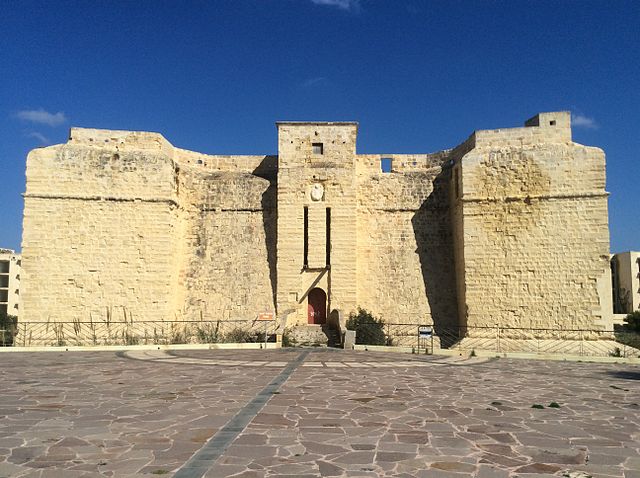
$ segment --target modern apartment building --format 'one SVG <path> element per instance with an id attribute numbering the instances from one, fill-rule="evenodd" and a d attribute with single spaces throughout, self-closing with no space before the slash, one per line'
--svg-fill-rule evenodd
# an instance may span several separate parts
<path id="1" fill-rule="evenodd" d="M 13 250 L 0 248 L 0 314 L 19 316 L 20 306 L 20 297 L 19 286 L 20 280 L 21 258 L 21 254 L 16 254 Z"/>

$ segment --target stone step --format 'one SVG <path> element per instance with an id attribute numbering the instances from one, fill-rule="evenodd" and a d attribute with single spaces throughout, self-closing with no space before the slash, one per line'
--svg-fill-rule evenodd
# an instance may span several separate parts
<path id="1" fill-rule="evenodd" d="M 289 333 L 289 339 L 294 346 L 337 347 L 341 347 L 341 338 L 339 333 L 331 327 L 326 325 L 300 325 L 298 326 L 292 327 Z"/>
<path id="2" fill-rule="evenodd" d="M 337 348 L 341 347 L 341 337 L 338 331 L 332 327 L 325 325 L 321 327 L 323 331 L 327 337 L 328 341 L 327 345 L 330 347 L 337 347 Z"/>

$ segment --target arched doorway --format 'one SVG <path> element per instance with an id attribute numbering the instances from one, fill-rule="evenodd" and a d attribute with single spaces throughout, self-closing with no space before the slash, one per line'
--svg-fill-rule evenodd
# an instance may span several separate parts
<path id="1" fill-rule="evenodd" d="M 308 324 L 326 324 L 326 307 L 327 297 L 325 292 L 320 288 L 313 288 L 308 295 Z"/>

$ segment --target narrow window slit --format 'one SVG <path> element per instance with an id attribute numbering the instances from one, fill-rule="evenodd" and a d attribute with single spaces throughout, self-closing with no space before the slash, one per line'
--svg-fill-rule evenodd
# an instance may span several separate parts
<path id="1" fill-rule="evenodd" d="M 331 263 L 331 257 L 330 259 L 331 251 L 331 208 L 326 208 L 326 267 L 329 268 Z"/>
<path id="2" fill-rule="evenodd" d="M 304 206 L 304 235 L 303 268 L 308 268 L 308 207 Z"/>

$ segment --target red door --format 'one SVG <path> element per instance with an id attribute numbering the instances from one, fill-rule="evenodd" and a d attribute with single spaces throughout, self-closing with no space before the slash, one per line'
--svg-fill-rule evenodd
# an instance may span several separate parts
<path id="1" fill-rule="evenodd" d="M 313 288 L 308 295 L 308 324 L 326 324 L 326 294 L 321 288 Z"/>

